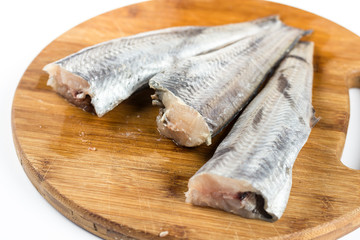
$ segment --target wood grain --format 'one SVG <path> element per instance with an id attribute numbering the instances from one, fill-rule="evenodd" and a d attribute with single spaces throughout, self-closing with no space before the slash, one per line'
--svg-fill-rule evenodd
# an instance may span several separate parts
<path id="1" fill-rule="evenodd" d="M 332 22 L 305 11 L 269 2 L 242 0 L 231 1 L 211 0 L 178 1 L 160 0 L 133 5 L 112 11 L 89 20 L 63 34 L 44 49 L 32 62 L 21 79 L 13 101 L 12 124 L 14 141 L 21 164 L 29 178 L 39 192 L 60 212 L 76 224 L 105 239 L 158 238 L 161 231 L 169 231 L 165 238 L 208 239 L 290 238 L 300 239 L 319 238 L 336 238 L 360 226 L 360 172 L 345 167 L 340 161 L 345 139 L 349 117 L 348 86 L 359 86 L 360 72 L 360 41 L 359 37 Z M 155 119 L 159 108 L 151 106 L 150 95 L 152 91 L 148 89 L 136 94 L 102 118 L 86 113 L 71 105 L 46 86 L 47 74 L 41 70 L 44 65 L 91 45 L 114 38 L 166 27 L 189 25 L 216 25 L 250 20 L 278 13 L 286 24 L 305 29 L 313 29 L 314 33 L 308 39 L 315 42 L 315 70 L 313 94 L 313 104 L 321 120 L 313 130 L 308 141 L 300 153 L 293 169 L 293 185 L 287 208 L 282 218 L 274 223 L 246 219 L 214 209 L 195 207 L 184 202 L 188 179 L 211 157 L 216 147 L 226 133 L 218 135 L 210 147 L 204 146 L 192 149 L 178 147 L 169 140 L 161 137 L 156 129 Z"/>

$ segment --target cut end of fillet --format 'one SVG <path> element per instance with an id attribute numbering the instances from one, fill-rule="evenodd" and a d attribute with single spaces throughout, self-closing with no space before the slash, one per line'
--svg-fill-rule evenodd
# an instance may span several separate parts
<path id="1" fill-rule="evenodd" d="M 66 70 L 57 64 L 51 63 L 42 68 L 50 75 L 48 80 L 47 85 L 52 87 L 57 93 L 64 97 L 67 101 L 80 108 L 88 112 L 95 113 L 93 105 L 91 103 L 91 96 L 89 92 L 90 85 L 87 81 L 80 77 Z"/>
<path id="2" fill-rule="evenodd" d="M 205 143 L 210 146 L 211 142 L 211 135 L 209 127 L 202 116 L 194 109 L 186 104 L 181 100 L 170 92 L 168 91 L 156 91 L 155 95 L 152 96 L 154 105 L 160 105 L 164 107 L 160 112 L 157 118 L 157 126 L 160 133 L 168 138 L 172 139 L 179 145 L 189 147 L 194 147 Z"/>
<path id="3" fill-rule="evenodd" d="M 260 219 L 271 222 L 275 222 L 278 218 L 265 210 L 266 203 L 263 197 L 253 188 L 246 182 L 207 173 L 200 173 L 191 178 L 188 185 L 188 192 L 185 193 L 186 197 L 186 202 L 195 205 L 206 207 L 210 207 L 223 210 L 247 218 Z"/>

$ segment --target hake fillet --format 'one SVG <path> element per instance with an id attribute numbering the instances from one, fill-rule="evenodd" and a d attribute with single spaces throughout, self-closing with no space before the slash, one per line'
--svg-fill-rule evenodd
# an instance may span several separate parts
<path id="1" fill-rule="evenodd" d="M 292 168 L 299 152 L 309 137 L 311 129 L 317 121 L 314 115 L 314 110 L 312 106 L 312 91 L 313 69 L 312 65 L 313 51 L 313 42 L 301 42 L 288 54 L 265 87 L 246 108 L 235 124 L 228 136 L 221 142 L 213 156 L 189 181 L 186 196 L 186 202 L 202 206 L 207 206 L 220 209 L 249 218 L 255 218 L 270 221 L 276 221 L 282 216 L 287 204 L 292 183 Z"/>
<path id="2" fill-rule="evenodd" d="M 45 66 L 44 70 L 49 73 L 48 85 L 73 104 L 87 111 L 94 112 L 100 117 L 111 110 L 137 90 L 147 85 L 149 79 L 157 73 L 167 68 L 180 59 L 204 53 L 225 46 L 245 37 L 281 23 L 277 16 L 272 16 L 248 22 L 209 27 L 199 27 L 195 26 L 177 27 L 147 32 L 102 43 L 89 47 Z"/>
<path id="3" fill-rule="evenodd" d="M 191 57 L 179 62 L 174 66 L 154 76 L 149 82 L 150 87 L 156 90 L 153 96 L 153 104 L 162 106 L 157 120 L 158 131 L 163 135 L 174 140 L 179 145 L 190 147 L 197 146 L 205 142 L 210 146 L 212 136 L 216 135 L 225 126 L 241 111 L 257 92 L 267 75 L 273 68 L 298 41 L 307 32 L 299 29 L 290 27 L 281 23 L 266 30 L 240 40 L 230 45 L 207 54 Z"/>

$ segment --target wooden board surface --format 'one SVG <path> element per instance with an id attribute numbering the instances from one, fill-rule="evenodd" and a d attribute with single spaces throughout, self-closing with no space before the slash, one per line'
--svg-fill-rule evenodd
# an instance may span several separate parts
<path id="1" fill-rule="evenodd" d="M 40 193 L 59 211 L 76 224 L 103 238 L 110 239 L 144 238 L 157 239 L 161 231 L 168 231 L 166 238 L 211 239 L 287 238 L 291 237 L 299 239 L 321 237 L 325 239 L 338 237 L 360 226 L 360 172 L 344 167 L 340 161 L 348 124 L 349 114 L 348 86 L 359 86 L 360 72 L 360 38 L 347 30 L 323 18 L 301 10 L 269 2 L 236 0 L 232 1 L 210 0 L 178 1 L 160 0 L 133 5 L 112 11 L 89 20 L 63 34 L 43 50 L 28 67 L 19 84 L 13 102 L 12 122 L 14 141 L 21 164 L 29 178 Z M 297 158 L 293 171 L 293 185 L 287 208 L 282 218 L 274 223 L 246 219 L 214 209 L 195 207 L 184 202 L 188 179 L 210 158 L 224 134 L 217 135 L 210 147 L 203 146 L 191 149 L 178 147 L 169 140 L 161 137 L 156 129 L 155 119 L 159 108 L 151 106 L 150 95 L 153 91 L 148 89 L 136 94 L 101 119 L 72 106 L 46 86 L 47 74 L 41 70 L 44 65 L 91 45 L 114 38 L 166 27 L 188 25 L 216 25 L 250 20 L 278 13 L 282 20 L 289 25 L 314 30 L 313 35 L 307 39 L 315 41 L 313 104 L 321 120 L 313 130 L 309 139 Z"/>

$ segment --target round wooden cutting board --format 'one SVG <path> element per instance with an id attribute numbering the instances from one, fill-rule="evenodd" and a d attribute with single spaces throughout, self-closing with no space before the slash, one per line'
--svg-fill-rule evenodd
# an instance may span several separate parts
<path id="1" fill-rule="evenodd" d="M 49 45 L 34 59 L 21 79 L 14 98 L 12 117 L 13 134 L 18 156 L 27 175 L 37 189 L 55 208 L 72 221 L 91 232 L 105 239 L 158 238 L 164 234 L 166 238 L 211 239 L 288 238 L 336 238 L 360 226 L 360 172 L 345 167 L 340 161 L 346 135 L 349 117 L 348 85 L 359 86 L 360 70 L 360 38 L 347 30 L 323 18 L 301 10 L 269 2 L 236 0 L 232 1 L 210 0 L 179 1 L 159 0 L 134 5 L 112 11 L 89 20 L 63 34 Z M 42 71 L 43 66 L 88 46 L 111 39 L 166 27 L 189 25 L 215 25 L 246 21 L 278 13 L 285 24 L 306 29 L 313 29 L 314 33 L 307 39 L 315 42 L 313 104 L 321 120 L 313 130 L 309 139 L 297 158 L 293 171 L 293 186 L 286 211 L 279 221 L 272 223 L 248 219 L 214 209 L 192 206 L 184 202 L 188 179 L 210 158 L 225 133 L 218 135 L 210 147 L 186 148 L 178 147 L 170 140 L 160 136 L 156 128 L 155 120 L 159 108 L 151 106 L 150 89 L 137 93 L 100 119 L 71 105 L 46 85 L 48 75 Z"/>

